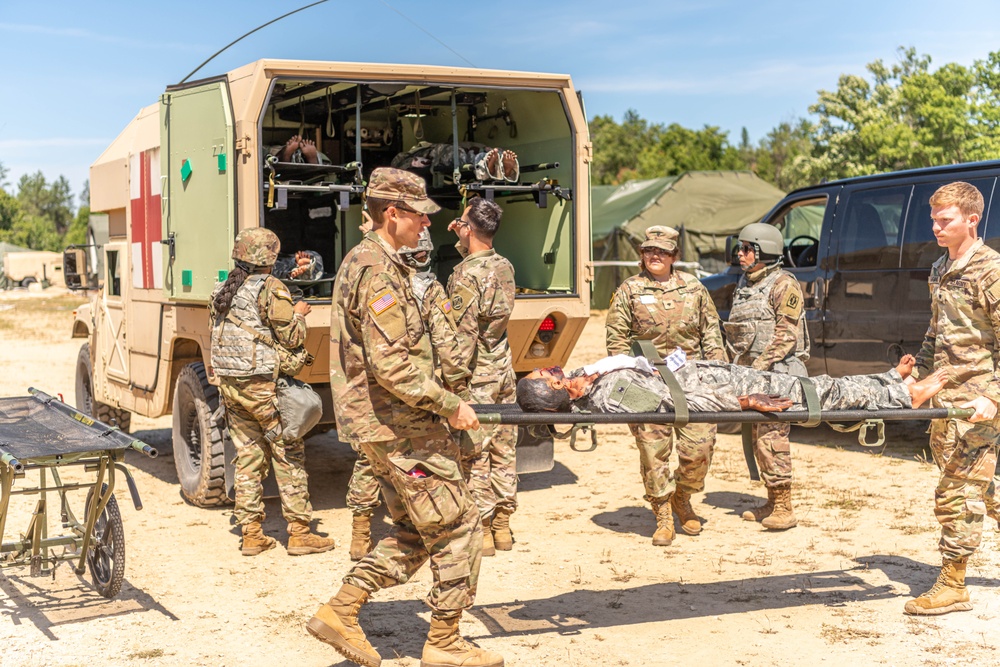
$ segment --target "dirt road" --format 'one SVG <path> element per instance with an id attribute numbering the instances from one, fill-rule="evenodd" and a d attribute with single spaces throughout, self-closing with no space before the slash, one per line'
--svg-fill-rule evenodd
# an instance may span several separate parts
<path id="1" fill-rule="evenodd" d="M 695 507 L 707 523 L 700 537 L 679 536 L 670 548 L 652 547 L 653 518 L 643 501 L 636 449 L 625 427 L 601 427 L 597 451 L 581 454 L 558 442 L 554 471 L 521 477 L 520 509 L 513 519 L 515 550 L 484 560 L 476 608 L 462 621 L 465 635 L 503 654 L 509 666 L 672 665 L 986 665 L 1000 662 L 996 630 L 1000 609 L 1000 552 L 995 524 L 987 526 L 983 548 L 970 564 L 968 578 L 975 610 L 926 620 L 902 615 L 904 601 L 932 585 L 939 564 L 931 497 L 937 474 L 922 452 L 927 438 L 916 426 L 891 428 L 884 452 L 861 449 L 853 438 L 824 429 L 793 429 L 798 528 L 772 535 L 738 516 L 764 493 L 748 480 L 737 436 L 720 436 L 706 494 L 695 495 Z M 0 664 L 4 666 L 123 664 L 142 665 L 345 665 L 331 649 L 306 635 L 302 624 L 336 589 L 349 566 L 346 547 L 351 519 L 343 497 L 353 459 L 351 451 L 327 434 L 309 441 L 310 479 L 319 530 L 339 539 L 336 551 L 293 559 L 281 547 L 254 558 L 241 557 L 230 511 L 195 509 L 180 498 L 170 450 L 169 418 L 133 420 L 133 430 L 163 453 L 155 461 L 129 455 L 146 509 L 136 513 L 124 492 L 118 494 L 125 525 L 127 556 L 126 580 L 119 597 L 108 602 L 64 564 L 53 579 L 31 577 L 25 568 L 0 573 Z M 0 396 L 22 395 L 30 384 L 72 400 L 74 364 L 81 340 L 68 338 L 74 299 L 10 293 L 0 296 Z M 388 667 L 417 667 L 429 615 L 421 599 L 430 586 L 426 567 L 411 582 L 377 594 L 361 620 Z M 603 314 L 594 314 L 570 365 L 575 366 L 603 356 Z M 286 542 L 277 501 L 269 501 L 265 531 Z M 8 535 L 27 526 L 29 509 L 23 507 L 8 520 Z M 377 531 L 389 527 L 381 513 Z"/>

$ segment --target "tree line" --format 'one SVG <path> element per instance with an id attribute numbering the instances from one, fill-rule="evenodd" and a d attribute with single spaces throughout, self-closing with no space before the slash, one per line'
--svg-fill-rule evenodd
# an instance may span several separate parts
<path id="1" fill-rule="evenodd" d="M 674 175 L 691 170 L 749 170 L 784 191 L 828 180 L 905 169 L 998 158 L 1000 147 L 1000 50 L 966 67 L 952 62 L 932 70 L 930 56 L 917 54 L 916 49 L 900 47 L 896 64 L 888 65 L 880 59 L 866 65 L 866 74 L 842 74 L 834 91 L 819 90 L 817 101 L 807 109 L 812 117 L 781 122 L 754 145 L 745 127 L 737 143 L 730 142 L 728 133 L 713 125 L 694 130 L 677 124 L 651 123 L 630 108 L 619 123 L 608 115 L 594 117 L 589 124 L 593 145 L 592 182 L 597 185 Z M 51 182 L 40 172 L 20 177 L 16 190 L 6 181 L 7 171 L 0 161 L 0 240 L 31 248 L 57 251 L 71 243 L 84 243 L 89 212 L 89 187 L 85 184 L 78 209 L 68 181 L 63 175 Z"/>
<path id="2" fill-rule="evenodd" d="M 593 184 L 618 184 L 631 179 L 645 179 L 678 174 L 688 170 L 749 170 L 785 191 L 829 180 L 920 167 L 1000 158 L 1000 50 L 966 68 L 953 62 L 932 70 L 930 55 L 918 55 L 914 48 L 899 48 L 897 63 L 889 65 L 878 59 L 866 66 L 866 75 L 848 74 L 840 75 L 836 91 L 819 90 L 817 102 L 808 108 L 812 117 L 781 122 L 757 143 L 752 145 L 745 127 L 737 144 L 730 141 L 728 133 L 709 125 L 695 131 L 675 124 L 652 124 L 630 109 L 620 123 L 605 114 L 589 121 L 594 150 L 592 177 Z"/>

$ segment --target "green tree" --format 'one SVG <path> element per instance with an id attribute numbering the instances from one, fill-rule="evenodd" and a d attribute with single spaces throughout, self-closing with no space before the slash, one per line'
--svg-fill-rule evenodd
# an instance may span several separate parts
<path id="1" fill-rule="evenodd" d="M 594 148 L 594 155 L 591 172 L 593 183 L 603 185 L 621 183 L 635 177 L 638 157 L 643 148 L 656 141 L 663 126 L 651 125 L 632 108 L 625 112 L 621 125 L 610 116 L 598 116 L 589 122 L 591 138 Z"/>
<path id="2" fill-rule="evenodd" d="M 72 223 L 66 233 L 63 240 L 64 245 L 83 244 L 87 243 L 87 230 L 89 222 L 90 209 L 89 204 L 89 180 L 84 182 L 83 190 L 79 198 L 81 204 Z"/>
<path id="3" fill-rule="evenodd" d="M 815 126 L 806 119 L 797 119 L 797 121 L 780 123 L 765 136 L 753 152 L 753 160 L 748 166 L 763 179 L 771 183 L 782 190 L 786 191 L 812 184 L 804 167 L 806 162 L 812 154 Z"/>
<path id="4" fill-rule="evenodd" d="M 33 175 L 24 174 L 19 181 L 17 197 L 26 216 L 39 218 L 50 223 L 57 234 L 61 236 L 65 233 L 73 219 L 73 197 L 68 180 L 62 175 L 50 184 L 40 170 Z"/>
<path id="5" fill-rule="evenodd" d="M 692 130 L 675 123 L 670 125 L 660 134 L 657 142 L 646 146 L 639 154 L 637 170 L 639 178 L 652 178 L 669 175 L 674 175 L 694 170 L 746 169 L 747 164 L 741 157 L 739 150 L 728 143 L 728 133 L 722 131 L 717 127 L 706 125 L 702 130 Z"/>

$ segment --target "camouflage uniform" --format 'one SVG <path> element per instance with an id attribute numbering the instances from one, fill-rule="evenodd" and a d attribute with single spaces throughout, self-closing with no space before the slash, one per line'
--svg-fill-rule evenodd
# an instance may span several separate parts
<path id="1" fill-rule="evenodd" d="M 801 290 L 795 277 L 776 264 L 743 275 L 738 283 L 729 319 L 724 325 L 727 344 L 734 364 L 800 376 L 807 376 L 804 363 L 809 357 L 809 344 L 803 316 L 803 300 Z M 786 423 L 753 424 L 754 451 L 762 479 L 768 488 L 787 487 L 792 483 L 792 468 L 789 441 L 790 425 Z"/>
<path id="2" fill-rule="evenodd" d="M 372 231 L 346 256 L 335 281 L 331 319 L 331 379 L 339 437 L 363 451 L 372 466 L 394 524 L 388 535 L 344 577 L 344 583 L 368 592 L 405 582 L 429 557 L 435 582 L 426 600 L 436 618 L 454 618 L 474 601 L 481 557 L 482 534 L 478 513 L 460 471 L 457 446 L 436 415 L 449 416 L 459 410 L 460 398 L 443 389 L 433 374 L 432 349 L 409 281 L 413 270 L 403 264 L 393 248 Z M 416 192 L 427 203 L 421 178 L 387 168 L 373 173 L 368 195 L 399 200 L 395 186 Z"/>
<path id="3" fill-rule="evenodd" d="M 457 392 L 473 404 L 515 403 L 515 378 L 507 335 L 507 325 L 513 308 L 516 289 L 512 264 L 493 249 L 470 254 L 455 268 L 448 282 L 452 311 L 457 328 L 456 364 L 460 368 L 471 369 L 471 375 L 454 382 L 445 377 Z M 507 425 L 481 429 L 461 435 L 463 463 L 469 468 L 469 485 L 482 518 L 491 517 L 498 508 L 509 515 L 517 509 L 516 451 L 517 427 Z"/>
<path id="4" fill-rule="evenodd" d="M 609 355 L 630 353 L 632 341 L 638 339 L 651 340 L 662 358 L 679 346 L 692 359 L 726 360 L 717 312 L 707 290 L 694 276 L 674 269 L 666 281 L 660 282 L 645 271 L 626 280 L 613 295 L 606 322 L 606 342 Z M 717 427 L 713 424 L 694 424 L 678 429 L 665 425 L 643 424 L 629 426 L 636 440 L 647 501 L 670 496 L 678 485 L 689 493 L 702 492 L 712 459 Z M 669 465 L 673 435 L 676 435 L 678 462 L 676 477 Z M 671 228 L 666 236 L 673 238 L 677 233 Z M 661 227 L 650 227 L 650 232 Z"/>
<path id="5" fill-rule="evenodd" d="M 276 402 L 277 355 L 268 347 L 258 342 L 244 340 L 242 344 L 251 346 L 249 353 L 239 354 L 240 344 L 230 345 L 241 330 L 216 312 L 211 298 L 210 313 L 213 324 L 212 366 L 220 381 L 220 392 L 225 405 L 228 428 L 236 449 L 235 466 L 235 503 L 234 516 L 240 525 L 264 521 L 264 511 L 262 481 L 273 464 L 280 495 L 283 515 L 287 521 L 310 521 L 312 510 L 309 499 L 303 439 L 285 441 L 281 436 L 281 426 Z M 250 308 L 257 309 L 256 323 L 288 350 L 300 347 L 305 343 L 306 329 L 304 317 L 294 313 L 291 296 L 287 288 L 280 280 L 265 274 L 251 274 L 237 292 L 229 313 L 251 325 L 254 314 Z"/>
<path id="6" fill-rule="evenodd" d="M 434 354 L 447 384 L 455 383 L 469 374 L 455 362 L 457 343 L 454 320 L 451 315 L 451 304 L 444 288 L 431 271 L 413 273 L 411 283 L 414 295 L 420 304 L 422 320 L 427 324 Z M 359 450 L 348 487 L 347 506 L 354 515 L 371 516 L 380 504 L 379 497 L 379 486 L 370 463 L 364 453 Z"/>
<path id="7" fill-rule="evenodd" d="M 805 410 L 806 404 L 801 383 L 797 377 L 712 361 L 690 361 L 674 372 L 690 410 L 698 412 L 740 411 L 739 397 L 758 393 L 779 395 L 793 400 L 792 410 Z M 673 402 L 668 390 L 659 375 L 638 369 L 621 368 L 603 373 L 591 386 L 587 394 L 573 402 L 574 409 L 605 413 L 668 412 L 673 409 Z M 897 371 L 893 370 L 880 374 L 835 378 L 825 375 L 810 378 L 815 386 L 822 410 L 872 410 L 912 408 L 909 391 Z"/>
<path id="8" fill-rule="evenodd" d="M 931 321 L 917 359 L 914 376 L 923 376 L 940 367 L 952 368 L 953 382 L 931 400 L 932 407 L 952 407 L 983 395 L 1000 404 L 1000 385 L 997 364 L 1000 347 L 1000 254 L 978 240 L 963 256 L 951 262 L 946 254 L 932 266 L 929 281 L 931 297 Z M 935 513 L 942 528 L 939 548 L 944 558 L 954 560 L 969 557 L 981 543 L 984 515 L 988 512 L 996 513 L 995 480 L 1000 433 L 1000 419 L 975 424 L 960 420 L 932 420 L 930 442 L 934 460 L 942 472 L 935 494 Z"/>

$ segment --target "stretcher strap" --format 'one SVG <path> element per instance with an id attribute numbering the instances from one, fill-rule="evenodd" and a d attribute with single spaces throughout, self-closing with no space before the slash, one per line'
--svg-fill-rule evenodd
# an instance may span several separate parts
<path id="1" fill-rule="evenodd" d="M 689 412 L 685 395 L 673 373 L 661 358 L 651 341 L 647 340 L 634 340 L 633 345 L 633 351 L 636 355 L 645 357 L 656 368 L 668 389 L 673 403 L 675 418 L 673 424 L 676 428 L 681 428 L 687 425 L 689 421 Z"/>
<path id="2" fill-rule="evenodd" d="M 815 427 L 821 423 L 821 406 L 815 384 L 811 380 L 806 377 L 800 377 L 799 379 L 803 392 L 809 416 L 808 420 L 802 424 L 802 426 L 811 427 Z"/>
<path id="3" fill-rule="evenodd" d="M 745 459 L 751 480 L 756 481 L 760 480 L 759 470 L 756 463 L 753 445 L 753 424 L 749 423 L 742 423 L 741 428 L 743 451 Z"/>

